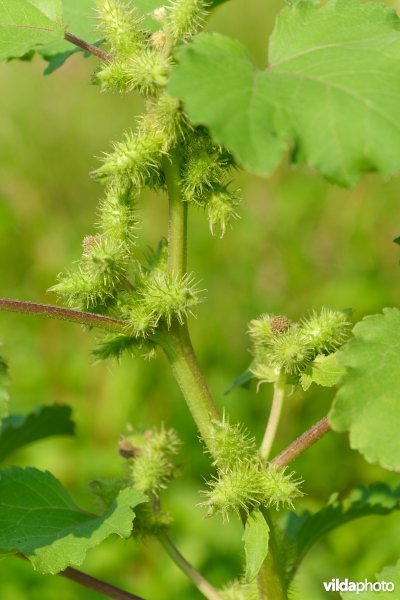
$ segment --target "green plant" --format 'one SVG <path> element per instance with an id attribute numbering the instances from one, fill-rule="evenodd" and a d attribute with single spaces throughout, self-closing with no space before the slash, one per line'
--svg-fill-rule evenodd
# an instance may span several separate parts
<path id="1" fill-rule="evenodd" d="M 204 295 L 194 275 L 187 271 L 187 213 L 190 206 L 204 208 L 212 232 L 222 235 L 236 217 L 240 195 L 231 180 L 238 165 L 268 175 L 289 147 L 292 161 L 308 163 L 333 182 L 350 186 L 371 169 L 388 175 L 399 171 L 398 100 L 400 38 L 398 16 L 382 4 L 340 0 L 319 5 L 303 1 L 284 7 L 270 41 L 270 66 L 264 71 L 255 68 L 244 47 L 227 37 L 200 33 L 217 1 L 175 0 L 164 6 L 158 1 L 98 0 L 99 26 L 92 30 L 92 20 L 79 18 L 73 34 L 65 31 L 64 23 L 72 24 L 73 1 L 4 0 L 0 5 L 0 58 L 26 58 L 36 52 L 48 60 L 51 71 L 79 47 L 102 60 L 93 80 L 103 91 L 139 92 L 145 99 L 145 113 L 103 159 L 94 176 L 104 185 L 95 234 L 84 238 L 80 264 L 61 274 L 53 289 L 71 308 L 0 299 L 0 308 L 69 320 L 102 330 L 105 335 L 94 352 L 98 358 L 120 357 L 126 351 L 137 357 L 155 358 L 160 349 L 165 353 L 195 421 L 215 472 L 203 489 L 201 507 L 209 516 L 220 514 L 223 522 L 236 515 L 244 524 L 245 567 L 237 580 L 218 591 L 184 559 L 170 539 L 171 517 L 162 508 L 162 494 L 180 472 L 176 459 L 181 444 L 172 428 L 128 432 L 119 445 L 127 466 L 121 480 L 98 480 L 91 484 L 101 515 L 81 512 L 54 476 L 34 469 L 9 468 L 2 471 L 0 549 L 27 557 L 41 573 L 60 573 L 113 598 L 137 597 L 77 572 L 87 551 L 113 532 L 123 537 L 154 535 L 207 599 L 286 598 L 296 571 L 307 550 L 325 533 L 347 521 L 369 514 L 387 514 L 399 508 L 399 490 L 377 485 L 350 493 L 344 501 L 333 500 L 315 515 L 293 513 L 296 500 L 303 495 L 301 476 L 289 470 L 290 462 L 331 429 L 350 432 L 351 445 L 369 460 L 395 472 L 400 466 L 397 426 L 399 414 L 398 337 L 400 318 L 398 309 L 388 309 L 357 324 L 351 337 L 349 312 L 324 307 L 293 323 L 285 315 L 263 315 L 248 324 L 253 361 L 237 384 L 252 380 L 274 387 L 271 411 L 260 448 L 243 425 L 232 423 L 226 412 L 219 414 L 192 348 L 187 322 Z M 314 385 L 339 388 L 330 414 L 271 460 L 271 454 L 283 406 L 294 388 Z M 26 417 L 6 416 L 7 395 L 1 392 L 3 420 L 0 438 L 0 453 L 4 457 L 23 444 L 45 436 L 73 433 L 69 411 L 62 407 L 45 407 Z M 145 186 L 169 197 L 169 240 L 162 240 L 145 262 L 140 261 L 137 203 Z M 291 511 L 286 529 L 278 517 L 283 509 Z M 80 17 L 87 17 L 93 5 L 83 3 Z"/>

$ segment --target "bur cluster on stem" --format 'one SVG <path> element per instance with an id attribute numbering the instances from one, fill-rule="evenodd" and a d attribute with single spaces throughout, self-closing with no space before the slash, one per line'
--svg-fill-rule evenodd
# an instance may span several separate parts
<path id="1" fill-rule="evenodd" d="M 168 272 L 165 244 L 162 240 L 150 260 L 144 261 L 138 243 L 139 225 L 136 207 L 144 188 L 166 193 L 165 167 L 177 156 L 180 201 L 202 207 L 207 212 L 211 231 L 223 235 L 229 223 L 237 217 L 238 192 L 229 190 L 230 175 L 235 165 L 231 155 L 212 141 L 206 129 L 191 125 L 179 101 L 168 94 L 166 86 L 173 61 L 173 47 L 188 39 L 203 27 L 209 3 L 199 0 L 173 0 L 152 15 L 159 24 L 159 31 L 150 32 L 132 4 L 126 0 L 97 0 L 99 28 L 109 48 L 110 60 L 103 63 L 94 76 L 102 91 L 137 92 L 145 98 L 145 112 L 137 120 L 136 126 L 126 131 L 121 141 L 114 142 L 112 150 L 104 155 L 94 175 L 106 188 L 98 210 L 97 230 L 84 238 L 82 255 L 77 264 L 59 276 L 59 281 L 52 289 L 73 308 L 112 316 L 126 322 L 126 335 L 107 335 L 95 352 L 99 358 L 120 357 L 125 350 L 136 356 L 153 357 L 158 333 L 171 328 L 175 323 L 183 324 L 201 300 L 201 292 L 193 274 L 172 274 Z"/>
<path id="2" fill-rule="evenodd" d="M 251 342 L 251 352 L 254 358 L 251 368 L 253 375 L 261 382 L 276 382 L 280 374 L 287 375 L 289 383 L 297 384 L 301 375 L 313 362 L 319 356 L 326 356 L 335 352 L 345 343 L 350 334 L 350 323 L 345 312 L 339 311 L 324 307 L 318 314 L 315 310 L 308 316 L 295 323 L 289 321 L 286 317 L 265 314 L 249 323 L 249 334 Z"/>
<path id="3" fill-rule="evenodd" d="M 285 506 L 292 507 L 294 499 L 302 495 L 299 487 L 301 482 L 293 472 L 277 468 L 264 462 L 257 451 L 255 440 L 242 425 L 232 425 L 225 416 L 222 421 L 214 424 L 214 428 L 211 438 L 212 442 L 211 447 L 217 474 L 207 483 L 208 489 L 201 493 L 207 498 L 202 504 L 207 510 L 209 516 L 219 512 L 225 522 L 231 513 L 248 515 L 253 509 L 261 507 L 280 509 Z"/>

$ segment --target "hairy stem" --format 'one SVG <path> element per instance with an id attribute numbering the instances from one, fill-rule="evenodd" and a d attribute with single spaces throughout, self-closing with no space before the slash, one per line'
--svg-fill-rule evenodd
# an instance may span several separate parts
<path id="1" fill-rule="evenodd" d="M 16 312 L 21 313 L 32 314 L 49 318 L 73 322 L 92 327 L 97 327 L 111 331 L 126 333 L 126 325 L 124 321 L 92 313 L 84 312 L 72 309 L 64 308 L 52 305 L 42 304 L 25 301 L 10 299 L 0 298 L 0 311 Z"/>
<path id="2" fill-rule="evenodd" d="M 104 61 L 111 62 L 113 58 L 111 55 L 97 47 L 85 41 L 66 31 L 64 35 L 64 39 L 74 45 L 96 56 Z"/>
<path id="3" fill-rule="evenodd" d="M 174 376 L 181 390 L 200 433 L 210 452 L 213 453 L 213 446 L 211 436 L 212 426 L 212 422 L 219 419 L 219 415 L 201 370 L 191 342 L 189 332 L 186 325 L 182 326 L 176 323 L 167 334 L 166 333 L 160 341 L 171 367 Z"/>
<path id="4" fill-rule="evenodd" d="M 170 363 L 173 374 L 182 392 L 201 435 L 207 446 L 211 449 L 210 433 L 212 425 L 212 421 L 219 418 L 218 412 L 202 373 L 192 345 L 187 325 L 181 325 L 176 321 L 169 331 L 160 336 L 159 341 Z M 168 271 L 171 276 L 182 276 L 186 273 L 187 265 L 187 202 L 183 201 L 180 188 L 180 157 L 179 152 L 176 148 L 171 154 L 171 158 L 164 158 L 164 167 L 169 199 L 168 257 Z"/>
<path id="5" fill-rule="evenodd" d="M 280 374 L 278 379 L 274 385 L 274 391 L 271 410 L 263 440 L 260 449 L 260 454 L 263 459 L 268 460 L 276 434 L 280 419 L 284 399 L 285 395 L 286 377 L 284 374 Z"/>
<path id="6" fill-rule="evenodd" d="M 171 153 L 171 158 L 164 158 L 164 170 L 168 192 L 169 200 L 168 251 L 168 271 L 171 276 L 181 276 L 186 273 L 187 265 L 187 212 L 188 204 L 182 198 L 180 187 L 180 159 L 179 152 L 176 150 Z"/>
<path id="7" fill-rule="evenodd" d="M 175 563 L 194 584 L 203 595 L 203 596 L 209 600 L 222 600 L 221 596 L 215 588 L 190 564 L 182 555 L 167 535 L 160 535 L 158 538 L 161 544 Z"/>
<path id="8" fill-rule="evenodd" d="M 284 450 L 271 461 L 272 464 L 279 467 L 282 467 L 289 464 L 303 452 L 315 443 L 322 437 L 331 430 L 327 416 L 326 416 L 315 424 L 295 440 Z"/>
<path id="9" fill-rule="evenodd" d="M 145 600 L 142 597 L 132 594 L 114 586 L 96 578 L 86 574 L 72 567 L 68 567 L 67 569 L 58 573 L 58 575 L 75 582 L 82 586 L 95 591 L 104 596 L 110 598 L 117 600 Z M 20 553 L 15 556 L 24 560 L 28 561 L 27 557 Z"/>

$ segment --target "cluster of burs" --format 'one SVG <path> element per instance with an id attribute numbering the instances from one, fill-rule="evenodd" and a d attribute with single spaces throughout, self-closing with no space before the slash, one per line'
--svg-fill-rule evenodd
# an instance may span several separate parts
<path id="1" fill-rule="evenodd" d="M 77 267 L 61 275 L 53 289 L 74 308 L 119 317 L 127 322 L 127 337 L 121 336 L 109 340 L 103 349 L 103 356 L 118 354 L 125 348 L 145 355 L 152 352 L 152 335 L 157 329 L 170 327 L 173 321 L 182 322 L 200 300 L 199 291 L 191 275 L 167 273 L 167 249 L 165 239 L 148 257 L 146 265 L 140 261 L 137 246 L 138 224 L 136 205 L 141 190 L 145 188 L 167 191 L 166 173 L 173 168 L 180 201 L 200 206 L 208 213 L 211 231 L 223 234 L 230 221 L 236 217 L 236 207 L 239 201 L 237 192 L 229 189 L 229 176 L 235 164 L 229 152 L 213 143 L 204 127 L 191 127 L 178 101 L 167 93 L 166 87 L 173 62 L 173 49 L 191 38 L 205 24 L 207 2 L 203 0 L 174 0 L 145 18 L 158 22 L 159 28 L 154 34 L 146 30 L 143 18 L 138 18 L 131 2 L 120 0 L 98 0 L 99 27 L 109 47 L 110 57 L 96 73 L 95 78 L 102 90 L 137 91 L 145 97 L 146 112 L 137 120 L 134 130 L 126 132 L 123 141 L 114 143 L 113 151 L 106 155 L 94 175 L 105 187 L 105 194 L 100 203 L 97 234 L 84 238 L 82 255 Z"/>

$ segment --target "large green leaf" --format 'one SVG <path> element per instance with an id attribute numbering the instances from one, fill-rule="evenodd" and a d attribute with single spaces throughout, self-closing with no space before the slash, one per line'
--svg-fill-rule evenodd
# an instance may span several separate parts
<path id="1" fill-rule="evenodd" d="M 400 600 L 400 560 L 395 565 L 384 567 L 382 571 L 376 575 L 376 581 L 379 582 L 394 583 L 394 592 L 387 592 L 368 590 L 362 592 L 361 598 L 364 600 L 375 600 L 379 598 L 391 600 Z M 359 600 L 361 592 L 345 592 L 340 595 L 345 600 Z"/>
<path id="2" fill-rule="evenodd" d="M 293 559 L 294 568 L 291 575 L 304 557 L 314 544 L 331 531 L 351 521 L 362 517 L 374 515 L 386 515 L 396 510 L 400 510 L 400 488 L 392 489 L 385 484 L 375 483 L 368 487 L 361 487 L 354 489 L 344 500 L 339 500 L 336 493 L 327 505 L 313 515 L 308 512 L 299 514 L 291 513 L 289 517 L 287 532 L 289 538 L 293 541 L 295 549 Z"/>
<path id="3" fill-rule="evenodd" d="M 261 511 L 257 509 L 250 513 L 246 521 L 244 534 L 243 536 L 246 560 L 245 579 L 246 583 L 250 583 L 256 578 L 265 559 L 268 553 L 269 537 L 269 527 Z"/>
<path id="4" fill-rule="evenodd" d="M 244 167 L 261 174 L 269 174 L 279 162 L 288 147 L 292 147 L 293 160 L 308 163 L 330 179 L 345 185 L 353 185 L 364 172 L 374 170 L 389 174 L 400 171 L 400 22 L 395 12 L 382 3 L 363 3 L 356 0 L 329 0 L 322 5 L 304 0 L 282 9 L 269 44 L 269 67 L 264 70 L 257 69 L 244 46 L 224 36 L 202 34 L 192 44 L 181 46 L 177 51 L 178 64 L 171 75 L 170 92 L 183 100 L 192 122 L 209 127 L 216 140 L 229 148 Z"/>
<path id="5" fill-rule="evenodd" d="M 139 504 L 148 500 L 141 492 L 132 488 L 122 490 L 106 514 L 101 517 L 88 513 L 76 506 L 68 494 L 57 479 L 49 473 L 30 468 L 23 469 L 14 467 L 0 472 L 0 550 L 6 552 L 19 552 L 27 556 L 37 570 L 42 573 L 57 573 L 69 566 L 79 566 L 84 561 L 87 551 L 99 544 L 113 533 L 125 539 L 130 535 L 133 525 L 134 514 L 133 509 Z"/>
<path id="6" fill-rule="evenodd" d="M 39 47 L 62 39 L 64 34 L 62 20 L 62 7 L 61 0 L 0 0 L 0 61 L 10 58 L 21 57 Z"/>
<path id="7" fill-rule="evenodd" d="M 393 308 L 386 308 L 382 314 L 367 317 L 354 327 L 354 338 L 339 352 L 339 360 L 347 371 L 343 377 L 329 417 L 329 422 L 333 429 L 339 432 L 349 431 L 351 447 L 361 452 L 368 462 L 379 464 L 388 469 L 400 471 L 400 438 L 399 434 L 400 410 L 400 311 Z"/>
<path id="8" fill-rule="evenodd" d="M 39 406 L 35 411 L 25 415 L 11 415 L 3 420 L 0 426 L 0 461 L 2 461 L 9 455 L 16 450 L 26 445 L 35 441 L 56 435 L 73 435 L 75 426 L 71 418 L 71 411 L 70 407 L 61 405 L 55 405 L 51 406 Z"/>

